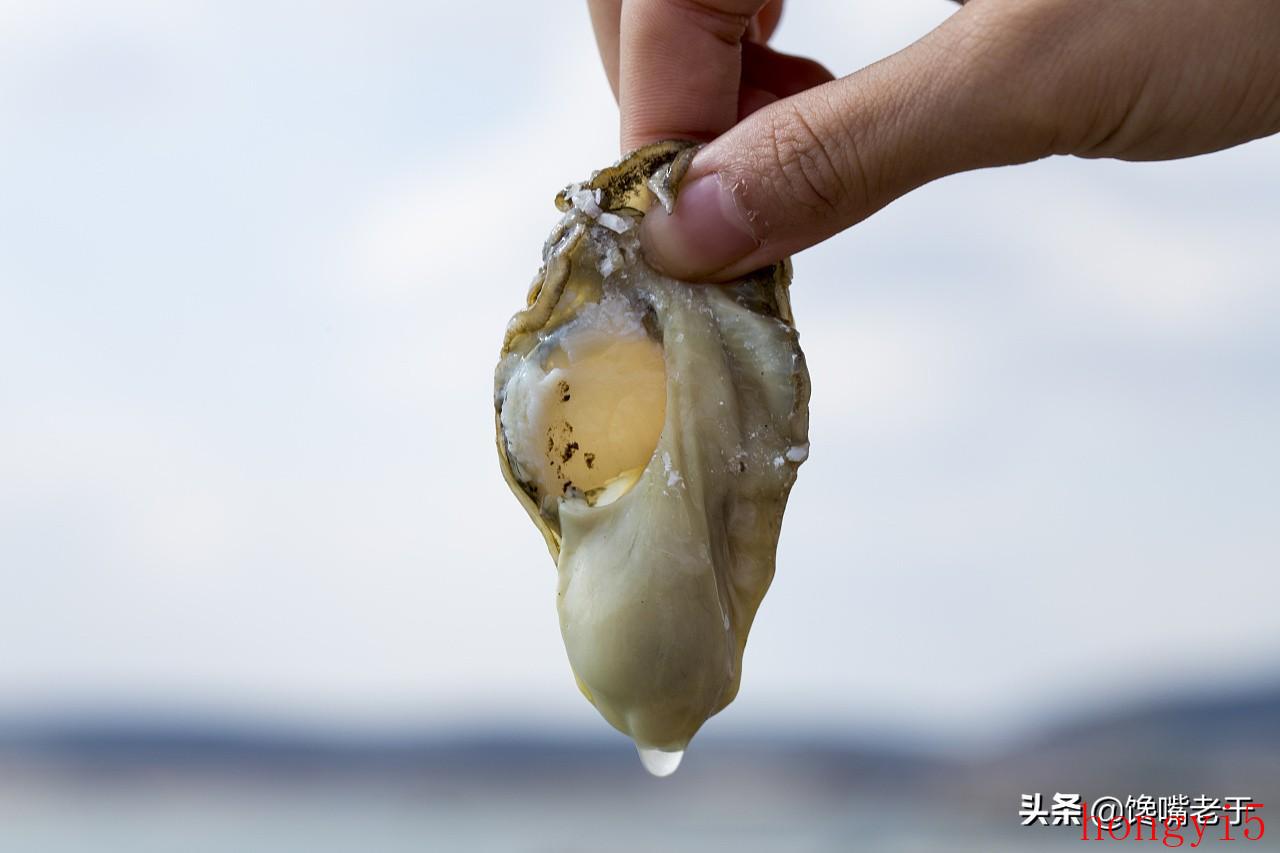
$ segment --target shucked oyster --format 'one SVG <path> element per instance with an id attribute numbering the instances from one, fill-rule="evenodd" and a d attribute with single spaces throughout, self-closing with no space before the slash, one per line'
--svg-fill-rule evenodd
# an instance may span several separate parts
<path id="1" fill-rule="evenodd" d="M 669 210 L 694 149 L 675 141 L 645 147 L 556 197 L 564 215 L 551 234 L 525 309 L 508 326 L 496 375 L 497 445 L 505 478 L 547 540 L 559 574 L 557 601 L 563 640 L 580 689 L 611 724 L 634 739 L 647 768 L 661 776 L 673 771 L 694 732 L 736 696 L 748 628 L 773 576 L 776 546 L 787 495 L 807 452 L 808 377 L 788 302 L 789 263 L 784 262 L 727 285 L 686 284 L 666 278 L 645 264 L 637 240 L 638 221 L 656 200 Z"/>

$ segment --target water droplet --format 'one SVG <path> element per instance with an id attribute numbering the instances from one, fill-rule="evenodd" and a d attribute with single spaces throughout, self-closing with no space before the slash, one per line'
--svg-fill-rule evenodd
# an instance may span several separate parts
<path id="1" fill-rule="evenodd" d="M 667 751 L 637 746 L 637 750 L 642 764 L 649 773 L 657 777 L 666 777 L 673 773 L 679 766 L 684 754 L 684 750 Z"/>

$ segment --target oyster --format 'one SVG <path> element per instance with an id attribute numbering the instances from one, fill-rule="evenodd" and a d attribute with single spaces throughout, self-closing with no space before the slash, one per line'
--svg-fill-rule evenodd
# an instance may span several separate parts
<path id="1" fill-rule="evenodd" d="M 644 263 L 637 236 L 638 222 L 655 201 L 670 210 L 694 149 L 689 143 L 667 142 L 640 149 L 556 197 L 563 215 L 544 247 L 544 262 L 529 292 L 528 307 L 509 322 L 496 375 L 497 442 L 503 475 L 545 538 L 559 571 L 557 602 L 564 644 L 580 690 L 610 723 L 633 739 L 647 768 L 660 776 L 672 772 L 694 732 L 736 696 L 748 629 L 770 582 L 786 498 L 807 452 L 808 375 L 789 307 L 787 261 L 725 285 L 688 284 L 666 278 Z"/>

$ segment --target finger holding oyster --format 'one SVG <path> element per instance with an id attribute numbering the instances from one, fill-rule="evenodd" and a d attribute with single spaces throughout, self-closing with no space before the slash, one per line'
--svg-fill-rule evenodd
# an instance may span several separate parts
<path id="1" fill-rule="evenodd" d="M 564 643 L 579 687 L 610 724 L 632 738 L 647 769 L 659 776 L 673 772 L 694 733 L 737 694 L 747 633 L 770 582 L 786 499 L 800 463 L 807 457 L 808 376 L 789 306 L 790 264 L 785 261 L 724 285 L 692 284 L 671 280 L 644 263 L 637 235 L 640 219 L 656 203 L 670 210 L 695 147 L 669 141 L 640 149 L 556 197 L 563 216 L 551 233 L 525 308 L 508 325 L 495 380 L 498 452 L 505 479 L 544 536 L 558 569 L 557 604 Z"/>

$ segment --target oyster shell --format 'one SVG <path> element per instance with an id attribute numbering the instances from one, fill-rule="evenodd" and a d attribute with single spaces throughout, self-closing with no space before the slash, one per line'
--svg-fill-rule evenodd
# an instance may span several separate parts
<path id="1" fill-rule="evenodd" d="M 527 305 L 509 324 L 496 374 L 497 446 L 506 480 L 544 536 L 559 570 L 557 601 L 563 640 L 580 689 L 612 725 L 633 738 L 649 770 L 666 775 L 702 723 L 733 700 L 739 685 L 742 656 L 751 622 L 772 578 L 783 510 L 799 464 L 807 457 L 808 376 L 788 301 L 790 266 L 786 261 L 725 285 L 688 284 L 666 278 L 643 262 L 637 235 L 637 223 L 655 201 L 670 209 L 695 148 L 670 141 L 640 149 L 556 197 L 563 216 L 548 239 Z"/>

